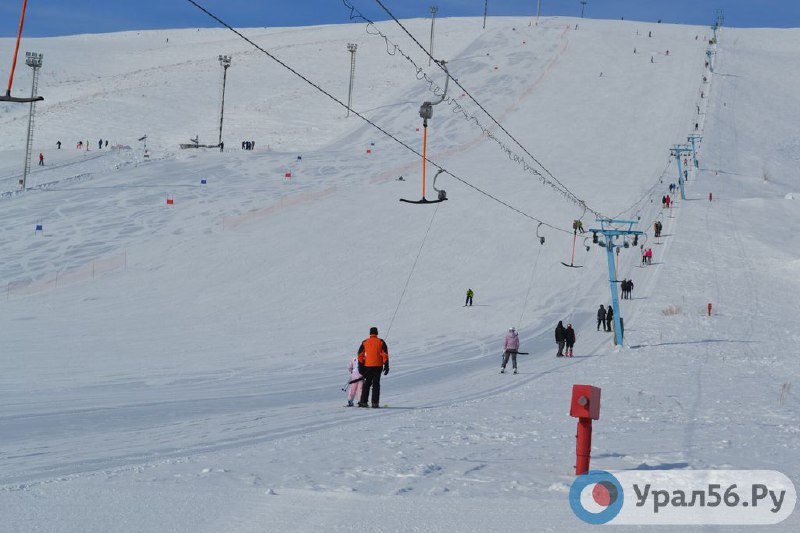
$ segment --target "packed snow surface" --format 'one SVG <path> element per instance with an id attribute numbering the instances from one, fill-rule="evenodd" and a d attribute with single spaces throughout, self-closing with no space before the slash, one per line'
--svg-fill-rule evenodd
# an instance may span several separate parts
<path id="1" fill-rule="evenodd" d="M 438 176 L 449 201 L 425 206 L 398 202 L 421 197 L 421 157 L 396 141 L 421 152 L 423 132 L 418 106 L 436 98 L 413 64 L 442 88 L 445 76 L 393 22 L 377 25 L 390 42 L 359 24 L 306 28 L 241 30 L 247 37 L 341 101 L 347 101 L 350 61 L 346 43 L 358 43 L 352 108 L 396 138 L 385 136 L 228 30 L 169 30 L 23 40 L 23 50 L 43 52 L 28 190 L 20 191 L 29 105 L 0 103 L 0 327 L 0 518 L 2 531 L 557 531 L 589 529 L 571 511 L 567 495 L 574 476 L 576 420 L 568 416 L 572 384 L 590 384 L 602 388 L 602 410 L 593 432 L 592 467 L 605 470 L 754 469 L 781 471 L 799 484 L 798 417 L 800 250 L 797 166 L 800 161 L 798 31 L 721 29 L 712 73 L 705 66 L 709 28 L 619 21 L 500 18 L 437 20 L 435 51 L 463 87 L 448 86 L 454 101 L 436 106 L 427 131 L 428 199 L 436 163 L 458 177 Z M 639 245 L 620 250 L 617 278 L 634 280 L 633 299 L 620 301 L 626 341 L 619 349 L 595 323 L 596 309 L 610 303 L 607 252 L 571 230 L 574 218 L 596 228 L 596 215 L 636 221 L 654 261 L 642 267 Z M 382 379 L 381 410 L 345 408 L 346 365 L 373 325 L 389 345 L 391 373 Z M 686 198 L 662 210 L 661 198 L 679 175 L 669 150 L 698 132 L 699 168 L 687 168 Z M 222 78 L 218 54 L 229 54 L 223 125 L 224 150 L 178 148 L 196 134 L 204 145 L 218 141 Z M 503 337 L 511 325 L 520 331 L 519 375 L 499 374 Z M 556 358 L 553 329 L 560 320 L 578 332 L 574 358 Z M 32 70 L 20 64 L 13 93 L 29 94 Z M 402 21 L 421 43 L 427 43 L 429 20 Z M 14 40 L 0 39 L 3 80 Z M 773 530 L 798 531 L 797 512 Z M 474 306 L 463 307 L 467 288 L 475 290 Z M 663 222 L 663 237 L 653 238 L 653 222 Z M 470 95 L 503 126 L 502 130 L 470 99 Z"/>

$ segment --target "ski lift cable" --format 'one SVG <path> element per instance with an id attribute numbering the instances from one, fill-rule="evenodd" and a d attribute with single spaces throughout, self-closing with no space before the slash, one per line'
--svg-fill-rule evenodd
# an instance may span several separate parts
<path id="1" fill-rule="evenodd" d="M 462 84 L 445 69 L 442 69 L 445 73 L 462 91 L 476 105 L 526 154 L 555 182 L 568 197 L 580 205 L 586 205 L 585 201 L 581 199 L 562 183 L 539 161 L 478 101 Z M 411 33 L 380 0 L 374 0 L 386 13 L 430 59 L 435 60 L 430 53 Z M 602 217 L 601 213 L 589 208 L 592 213 L 598 217 Z M 344 4 L 349 7 L 348 0 L 343 0 Z M 438 68 L 443 67 L 437 63 Z M 362 18 L 367 19 L 361 15 Z"/>
<path id="2" fill-rule="evenodd" d="M 495 135 L 494 131 L 482 123 L 478 118 L 471 114 L 453 97 L 444 98 L 454 114 L 461 114 L 467 122 L 474 122 L 482 131 L 483 135 L 495 142 L 502 151 L 514 162 L 522 166 L 523 170 L 536 176 L 543 184 L 551 187 L 569 201 L 583 208 L 584 202 L 557 185 L 532 166 L 521 156 L 517 154 Z M 402 57 L 412 64 L 416 71 L 416 79 L 425 81 L 428 86 L 428 90 L 438 97 L 442 90 L 415 61 L 385 34 L 379 29 L 375 23 L 360 12 L 347 0 L 342 0 L 344 5 L 350 10 L 349 20 L 361 20 L 366 23 L 365 30 L 367 34 L 381 37 L 385 42 L 387 54 L 394 57 L 399 53 Z"/>
<path id="3" fill-rule="evenodd" d="M 419 248 L 415 259 L 405 283 L 404 287 L 402 291 L 386 332 L 385 339 L 388 339 L 394 322 L 405 295 L 423 249 L 426 242 L 432 226 L 438 212 L 440 204 L 437 204 Z"/>
<path id="4" fill-rule="evenodd" d="M 244 35 L 194 0 L 186 0 L 224 27 L 232 32 L 277 63 L 339 105 L 343 107 L 386 136 L 416 155 L 422 157 L 421 153 L 357 111 L 350 108 L 343 102 L 280 59 Z M 543 221 L 517 208 L 474 185 L 426 157 L 426 161 L 435 167 L 443 171 L 453 178 L 470 188 L 492 200 L 533 221 L 542 223 L 546 226 L 560 232 L 569 233 L 569 231 Z"/>

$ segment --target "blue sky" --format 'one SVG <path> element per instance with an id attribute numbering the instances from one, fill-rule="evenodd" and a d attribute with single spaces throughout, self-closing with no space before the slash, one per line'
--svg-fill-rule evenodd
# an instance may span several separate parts
<path id="1" fill-rule="evenodd" d="M 211 27 L 215 24 L 186 0 L 113 0 L 105 2 L 96 0 L 29 0 L 24 35 L 29 37 L 108 32 L 141 29 Z M 723 8 L 727 27 L 800 27 L 800 0 L 587 0 L 585 15 L 590 18 L 625 19 L 706 25 L 713 22 L 716 9 Z M 340 0 L 196 0 L 233 25 L 241 27 L 268 26 L 293 26 L 348 22 L 347 11 Z M 439 6 L 439 16 L 483 16 L 484 0 L 382 0 L 400 18 L 427 16 L 430 4 Z M 535 15 L 537 0 L 488 0 L 489 15 Z M 1 0 L 0 5 L 0 37 L 16 36 L 22 0 Z M 543 15 L 581 16 L 580 0 L 541 0 Z M 349 0 L 371 18 L 385 19 L 374 0 Z"/>

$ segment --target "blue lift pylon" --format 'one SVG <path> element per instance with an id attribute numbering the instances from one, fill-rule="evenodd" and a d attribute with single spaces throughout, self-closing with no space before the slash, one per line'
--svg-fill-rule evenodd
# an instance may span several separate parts
<path id="1" fill-rule="evenodd" d="M 684 180 L 684 174 L 681 162 L 681 157 L 686 153 L 692 152 L 692 148 L 687 145 L 674 145 L 670 150 L 670 154 L 676 157 L 678 169 L 678 174 L 681 195 L 681 199 L 684 200 L 686 199 L 685 193 Z"/>
<path id="2" fill-rule="evenodd" d="M 606 248 L 609 273 L 609 278 L 612 306 L 614 313 L 614 325 L 616 345 L 622 347 L 624 338 L 622 327 L 622 319 L 619 307 L 618 284 L 615 259 L 614 255 L 615 249 L 621 247 L 627 248 L 631 246 L 624 238 L 631 235 L 636 239 L 645 233 L 631 229 L 637 221 L 606 219 L 596 219 L 601 228 L 592 228 L 588 230 L 593 233 L 593 241 L 599 245 Z M 596 241 L 597 234 L 603 235 L 604 239 L 602 243 Z M 622 243 L 618 242 L 618 237 L 622 237 Z M 610 227 L 614 224 L 618 227 Z"/>
<path id="3" fill-rule="evenodd" d="M 694 168 L 697 169 L 699 168 L 699 164 L 697 159 L 696 150 L 697 146 L 702 140 L 702 135 L 698 134 L 690 134 L 687 139 L 691 143 L 692 147 L 692 153 Z"/>

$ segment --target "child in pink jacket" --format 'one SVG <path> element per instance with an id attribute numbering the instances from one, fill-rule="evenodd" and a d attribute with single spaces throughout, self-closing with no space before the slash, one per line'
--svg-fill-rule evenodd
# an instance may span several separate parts
<path id="1" fill-rule="evenodd" d="M 507 364 L 510 357 L 512 361 L 513 374 L 517 374 L 517 363 L 516 358 L 519 346 L 519 337 L 514 327 L 510 327 L 504 342 L 504 351 L 502 364 L 500 373 L 504 373 Z"/>
<path id="2" fill-rule="evenodd" d="M 361 396 L 363 380 L 362 380 L 349 384 L 348 395 L 348 401 L 347 406 L 354 407 L 354 398 Z M 358 359 L 356 355 L 348 364 L 347 369 L 351 380 L 360 379 L 362 377 L 358 370 Z"/>

